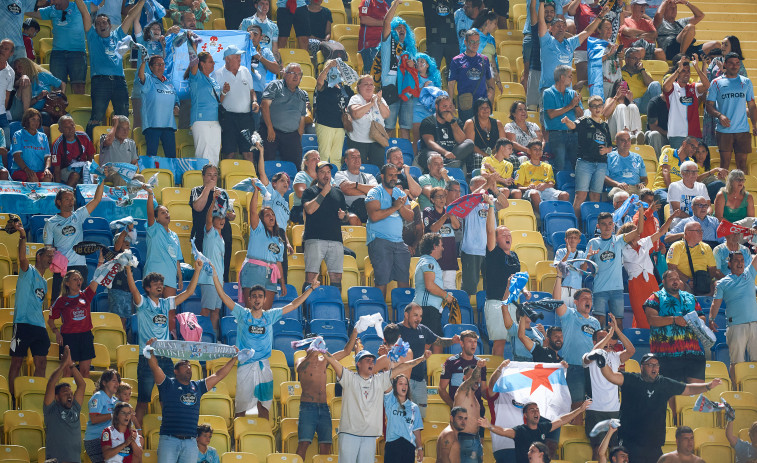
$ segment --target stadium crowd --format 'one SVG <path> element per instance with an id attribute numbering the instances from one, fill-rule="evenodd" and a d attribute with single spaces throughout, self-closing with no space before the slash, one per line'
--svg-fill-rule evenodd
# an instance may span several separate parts
<path id="1" fill-rule="evenodd" d="M 204 397 L 234 384 L 232 420 L 253 416 L 282 427 L 272 363 L 279 333 L 294 338 L 286 357 L 300 388 L 296 455 L 337 455 L 342 463 L 374 463 L 379 437 L 384 461 L 459 463 L 549 462 L 560 456 L 564 425 L 582 426 L 594 461 L 615 463 L 703 461 L 695 450 L 695 430 L 680 418 L 673 440 L 666 440 L 667 414 L 682 407 L 686 396 L 736 390 L 738 365 L 757 360 L 756 231 L 749 157 L 757 134 L 757 107 L 737 35 L 718 41 L 696 41 L 696 28 L 706 15 L 689 0 L 526 1 L 519 83 L 507 82 L 495 35 L 509 24 L 508 2 L 495 0 L 423 0 L 425 53 L 400 11 L 402 1 L 362 0 L 357 4 L 359 65 L 332 36 L 333 13 L 319 0 L 278 0 L 274 22 L 270 0 L 225 2 L 225 28 L 249 33 L 249 49 L 228 45 L 221 55 L 205 52 L 195 31 L 217 28 L 206 0 L 54 1 L 11 0 L 0 13 L 3 37 L 0 43 L 0 182 L 57 182 L 56 213 L 37 228 L 21 209 L 6 217 L 5 231 L 19 240 L 10 254 L 17 272 L 7 377 L 9 395 L 19 411 L 23 373 L 47 379 L 42 401 L 45 459 L 61 462 L 134 463 L 147 460 L 150 416 L 161 416 L 154 461 L 220 463 L 222 456 L 210 443 L 216 429 L 199 416 Z M 191 231 L 178 235 L 165 196 L 141 175 L 91 177 L 92 161 L 139 166 L 145 157 L 181 155 L 177 132 L 189 128 L 202 179 L 181 200 L 191 208 Z M 117 369 L 96 368 L 95 310 L 118 315 L 117 329 L 137 341 L 135 377 L 128 383 Z M 94 261 L 80 248 L 109 188 L 136 188 L 141 220 L 119 217 Z M 517 404 L 502 386 L 518 364 L 560 370 L 559 379 L 533 376 L 532 390 L 565 388 L 564 410 L 529 399 Z M 740 433 L 738 416 L 757 416 L 756 402 L 716 416 L 737 463 L 757 462 L 757 420 Z M 214 369 L 157 354 L 167 341 L 201 339 L 237 347 Z M 426 446 L 427 415 L 435 402 L 449 407 L 432 450 Z M 43 66 L 32 45 L 41 21 L 51 20 L 52 47 Z M 65 109 L 89 90 L 90 115 L 85 129 Z M 365 283 L 367 313 L 352 303 L 351 265 Z M 283 60 L 292 28 L 305 61 Z M 181 99 L 174 68 L 179 51 L 188 55 Z M 706 367 L 717 351 L 728 359 L 729 369 L 712 376 Z M 82 202 L 75 192 L 86 183 L 98 183 L 91 200 Z M 226 182 L 228 159 L 245 180 L 236 185 Z M 116 255 L 140 256 L 134 265 L 108 263 Z M 343 336 L 327 336 L 318 322 L 343 328 Z M 365 230 L 358 243 L 345 241 L 345 229 Z M 437 379 L 430 360 L 446 352 Z M 663 61 L 669 70 L 658 76 L 646 68 Z M 710 329 L 718 342 L 712 350 L 701 335 Z M 315 68 L 313 89 L 305 86 L 306 71 Z M 329 400 L 335 393 L 342 402 L 337 416 Z M 316 299 L 337 309 L 318 313 Z M 105 284 L 101 268 L 117 269 Z M 298 331 L 280 332 L 293 319 Z M 156 10 L 165 9 L 166 19 L 154 21 Z M 109 283 L 104 304 L 96 295 Z M 61 352 L 48 373 L 51 352 Z M 191 334 L 200 325 L 208 337 Z M 682 7 L 693 15 L 678 20 Z"/>

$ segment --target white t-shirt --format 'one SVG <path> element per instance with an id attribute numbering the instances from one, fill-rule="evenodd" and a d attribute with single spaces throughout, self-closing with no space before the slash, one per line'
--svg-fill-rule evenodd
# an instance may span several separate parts
<path id="1" fill-rule="evenodd" d="M 369 133 L 372 120 L 383 123 L 383 119 L 376 105 L 373 105 L 366 115 L 360 118 L 353 118 L 353 131 L 348 133 L 349 138 L 354 141 L 360 143 L 372 143 L 375 141 L 370 138 Z M 356 105 L 357 106 L 362 106 L 369 102 L 358 93 L 351 97 L 348 103 L 348 106 Z M 386 103 L 382 97 L 382 101 L 385 105 Z"/>
<path id="2" fill-rule="evenodd" d="M 668 202 L 680 202 L 680 208 L 685 211 L 689 216 L 693 215 L 693 211 L 692 204 L 695 197 L 700 196 L 710 199 L 706 186 L 700 182 L 695 182 L 694 187 L 689 189 L 682 180 L 671 183 L 668 189 Z M 677 221 L 673 223 L 671 228 L 676 226 Z"/>
<path id="3" fill-rule="evenodd" d="M 689 126 L 687 114 L 687 105 L 684 105 L 682 101 L 687 99 L 685 87 L 681 87 L 677 82 L 674 82 L 672 91 L 668 98 L 669 104 L 668 137 L 687 137 L 689 134 Z M 698 91 L 697 93 L 698 98 L 702 96 Z"/>
<path id="4" fill-rule="evenodd" d="M 350 183 L 355 182 L 362 184 L 373 186 L 377 186 L 378 184 L 375 178 L 372 174 L 361 172 L 357 174 L 353 174 L 347 170 L 343 170 L 337 172 L 334 178 L 334 182 L 337 186 L 341 186 L 342 183 L 346 181 Z M 367 195 L 344 195 L 347 206 L 351 206 L 354 201 L 359 198 L 365 198 Z"/>
<path id="5" fill-rule="evenodd" d="M 6 97 L 7 93 L 5 92 L 10 92 L 14 90 L 15 73 L 11 65 L 7 63 L 4 69 L 0 70 L 0 115 L 5 114 L 7 109 L 5 106 Z"/>
<path id="6" fill-rule="evenodd" d="M 344 367 L 342 376 L 339 382 L 342 386 L 342 413 L 340 423 L 340 432 L 363 437 L 377 437 L 382 435 L 384 391 L 391 387 L 391 370 L 384 371 L 373 375 L 366 379 Z"/>
<path id="7" fill-rule="evenodd" d="M 650 237 L 645 237 L 638 240 L 639 248 L 637 252 L 630 244 L 627 243 L 622 253 L 623 264 L 628 274 L 629 279 L 635 278 L 642 274 L 646 282 L 650 278 L 654 278 L 654 266 L 650 257 L 649 252 L 653 245 Z"/>
<path id="8" fill-rule="evenodd" d="M 614 412 L 620 410 L 619 391 L 618 386 L 610 382 L 605 378 L 595 362 L 592 362 L 588 365 L 584 364 L 584 368 L 588 368 L 591 380 L 592 403 L 587 409 L 594 411 Z M 619 352 L 607 352 L 606 363 L 611 368 L 613 372 L 617 372 L 621 363 Z"/>
<path id="9" fill-rule="evenodd" d="M 223 91 L 224 84 L 228 82 L 230 86 L 230 90 L 224 98 L 222 105 L 227 111 L 235 113 L 249 113 L 251 110 L 251 97 L 250 93 L 253 89 L 253 81 L 252 76 L 248 68 L 240 66 L 236 74 L 232 73 L 224 66 L 214 72 L 214 78 Z M 218 98 L 222 97 L 219 93 Z"/>

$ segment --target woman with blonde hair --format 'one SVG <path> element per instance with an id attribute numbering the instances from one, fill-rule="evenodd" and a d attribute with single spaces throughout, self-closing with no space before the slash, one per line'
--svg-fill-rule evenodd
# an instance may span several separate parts
<path id="1" fill-rule="evenodd" d="M 745 189 L 746 178 L 743 171 L 737 169 L 730 172 L 726 180 L 726 185 L 718 193 L 715 199 L 714 206 L 714 212 L 717 219 L 721 221 L 726 220 L 733 222 L 749 217 L 755 217 L 754 197 Z"/>
<path id="2" fill-rule="evenodd" d="M 316 177 L 316 167 L 321 160 L 320 153 L 316 150 L 309 150 L 303 156 L 301 164 L 301 170 L 295 175 L 292 186 L 294 195 L 292 207 L 290 213 L 290 220 L 294 223 L 299 224 L 303 223 L 303 211 L 301 201 L 302 195 L 305 189 L 309 188 Z"/>
<path id="3" fill-rule="evenodd" d="M 359 78 L 357 84 L 357 93 L 350 98 L 348 106 L 353 122 L 353 131 L 348 133 L 347 144 L 348 148 L 354 148 L 360 152 L 363 163 L 369 163 L 381 167 L 385 162 L 385 147 L 370 137 L 371 126 L 373 122 L 384 125 L 384 120 L 390 116 L 390 108 L 382 97 L 382 90 L 376 92 L 373 77 L 366 74 Z"/>
<path id="4" fill-rule="evenodd" d="M 39 65 L 27 58 L 18 58 L 13 64 L 13 68 L 15 72 L 17 81 L 19 81 L 17 89 L 17 96 L 20 100 L 23 106 L 23 112 L 31 107 L 41 112 L 42 118 L 42 125 L 47 128 L 52 124 L 52 120 L 48 114 L 42 111 L 45 105 L 45 100 L 47 95 L 54 92 L 65 92 L 66 84 Z M 18 80 L 23 76 L 27 76 L 29 80 L 29 84 L 25 84 L 23 80 Z"/>

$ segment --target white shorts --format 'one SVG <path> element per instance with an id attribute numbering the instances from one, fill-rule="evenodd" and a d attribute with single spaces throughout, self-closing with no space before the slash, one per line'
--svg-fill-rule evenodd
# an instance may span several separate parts
<path id="1" fill-rule="evenodd" d="M 530 189 L 526 191 L 526 199 L 530 199 L 530 196 L 536 192 L 538 193 L 542 201 L 553 201 L 557 200 L 562 191 L 554 188 L 547 188 L 542 191 L 539 191 L 535 189 Z"/>
<path id="2" fill-rule="evenodd" d="M 578 63 L 587 62 L 588 60 L 588 55 L 587 50 L 575 50 L 574 53 L 574 64 Z"/>
<path id="3" fill-rule="evenodd" d="M 484 314 L 486 322 L 486 326 L 489 339 L 493 341 L 504 340 L 508 339 L 507 330 L 505 327 L 502 312 L 502 300 L 487 299 L 484 308 Z"/>
<path id="4" fill-rule="evenodd" d="M 561 286 L 561 300 L 565 303 L 567 307 L 575 308 L 575 300 L 573 296 L 578 290 L 570 287 Z"/>
<path id="5" fill-rule="evenodd" d="M 444 289 L 457 289 L 456 284 L 456 277 L 457 271 L 453 270 L 444 270 L 442 273 L 442 278 L 444 286 Z"/>
<path id="6" fill-rule="evenodd" d="M 745 351 L 749 352 L 750 359 L 757 359 L 757 322 L 751 322 L 749 323 L 731 325 L 727 327 L 726 334 L 726 338 L 729 349 L 729 355 L 732 363 L 740 363 L 745 361 Z"/>
<path id="7" fill-rule="evenodd" d="M 248 364 L 238 366 L 237 371 L 237 384 L 235 406 L 235 413 L 242 413 L 254 407 L 260 402 L 266 409 L 271 410 L 273 395 L 273 377 L 268 358 L 263 360 L 252 362 Z"/>

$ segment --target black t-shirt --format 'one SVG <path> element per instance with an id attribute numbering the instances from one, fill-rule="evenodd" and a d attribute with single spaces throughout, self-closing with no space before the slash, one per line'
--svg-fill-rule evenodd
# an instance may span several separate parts
<path id="1" fill-rule="evenodd" d="M 612 147 L 611 136 L 607 122 L 596 122 L 591 117 L 585 116 L 576 121 L 577 125 L 576 130 L 578 137 L 578 145 L 577 150 L 580 159 L 586 162 L 597 163 L 606 163 L 607 159 L 606 155 L 601 155 L 599 152 L 600 147 Z"/>
<path id="2" fill-rule="evenodd" d="M 540 46 L 540 42 L 538 30 L 538 21 L 537 24 L 530 26 L 531 36 L 531 51 L 529 65 L 529 69 L 532 70 L 541 71 Z"/>
<path id="3" fill-rule="evenodd" d="M 452 227 L 451 219 L 448 217 L 438 232 L 441 238 L 444 249 L 441 258 L 437 259 L 440 266 L 443 271 L 452 270 L 458 270 L 457 254 L 457 248 L 455 240 L 454 230 Z M 423 211 L 424 233 L 431 233 L 430 226 L 440 220 L 444 213 L 439 213 L 434 207 L 428 207 Z"/>
<path id="4" fill-rule="evenodd" d="M 535 342 L 534 344 L 534 348 L 532 352 L 532 357 L 534 362 L 554 363 L 558 363 L 564 359 L 555 351 L 549 348 L 546 348 L 539 344 Z"/>
<path id="5" fill-rule="evenodd" d="M 517 254 L 511 250 L 509 255 L 502 250 L 499 246 L 495 245 L 494 249 L 490 251 L 487 249 L 485 258 L 486 272 L 486 279 L 485 283 L 486 293 L 486 299 L 492 299 L 501 300 L 504 296 L 510 276 L 515 273 L 519 272 L 521 267 Z"/>
<path id="6" fill-rule="evenodd" d="M 256 13 L 256 8 L 255 6 L 257 2 L 249 0 L 223 0 L 224 9 L 225 25 L 227 30 L 234 30 L 236 31 L 244 18 L 248 18 Z M 165 6 L 168 10 L 168 2 L 161 2 Z"/>
<path id="7" fill-rule="evenodd" d="M 303 240 L 314 239 L 342 242 L 341 223 L 338 217 L 338 209 L 347 210 L 345 198 L 340 189 L 333 186 L 326 196 L 318 209 L 312 214 L 307 214 L 303 209 L 303 215 L 306 216 Z M 314 199 L 321 193 L 322 189 L 316 184 L 315 184 L 303 191 L 302 200 L 302 205 Z"/>
<path id="8" fill-rule="evenodd" d="M 321 90 L 316 92 L 314 96 L 315 122 L 322 125 L 333 128 L 343 128 L 341 115 L 354 93 L 349 86 L 341 85 L 338 87 L 329 87 L 326 83 Z"/>
<path id="9" fill-rule="evenodd" d="M 445 361 L 440 379 L 446 379 L 450 381 L 449 386 L 449 395 L 453 400 L 458 389 L 463 382 L 463 372 L 466 367 L 471 366 L 475 366 L 480 359 L 474 355 L 472 359 L 468 360 L 464 359 L 461 354 L 456 354 Z M 485 414 L 485 409 L 482 398 L 481 389 L 480 387 L 476 390 L 475 394 L 480 406 L 480 415 L 482 418 Z M 481 384 L 485 384 L 486 380 L 486 366 L 481 369 Z"/>
<path id="10" fill-rule="evenodd" d="M 457 146 L 452 129 L 452 122 L 448 123 L 447 122 L 441 123 L 438 122 L 435 114 L 426 118 L 422 121 L 419 129 L 422 147 L 428 148 L 423 141 L 423 136 L 429 134 L 433 136 L 434 141 L 448 151 L 452 151 Z"/>
<path id="11" fill-rule="evenodd" d="M 515 435 L 514 443 L 515 445 L 515 463 L 528 463 L 528 450 L 533 442 L 545 442 L 547 434 L 551 433 L 552 421 L 542 417 L 537 425 L 536 429 L 531 429 L 524 424 L 514 427 Z"/>
<path id="12" fill-rule="evenodd" d="M 205 186 L 198 186 L 191 189 L 189 204 L 192 209 L 192 222 L 191 237 L 195 237 L 195 243 L 198 250 L 203 250 L 204 230 L 208 209 L 211 205 L 213 201 L 212 199 L 213 193 L 209 193 L 205 207 L 199 212 L 192 207 L 194 202 L 199 199 Z M 229 200 L 228 194 L 223 189 L 221 194 L 217 200 L 219 207 L 225 207 Z M 222 230 L 222 235 L 228 234 L 229 237 L 231 233 L 230 221 L 227 220 Z"/>
<path id="13" fill-rule="evenodd" d="M 326 27 L 328 22 L 333 22 L 331 10 L 325 7 L 322 7 L 321 11 L 315 12 L 308 11 L 308 16 L 309 18 L 311 35 L 321 40 L 324 40 L 326 35 Z"/>
<path id="14" fill-rule="evenodd" d="M 427 0 L 422 2 L 426 31 L 427 43 L 437 42 L 444 44 L 457 43 L 457 36 L 454 18 L 454 13 L 457 8 L 456 0 Z"/>
<path id="15" fill-rule="evenodd" d="M 647 129 L 652 130 L 649 123 L 654 121 L 656 119 L 658 127 L 666 131 L 668 130 L 669 111 L 666 103 L 662 95 L 660 95 L 650 99 L 647 110 L 648 123 Z"/>
<path id="16" fill-rule="evenodd" d="M 624 382 L 621 388 L 622 399 L 620 410 L 620 418 L 623 424 L 619 431 L 621 439 L 639 445 L 660 447 L 665 443 L 666 410 L 668 401 L 672 396 L 682 394 L 686 386 L 685 384 L 659 375 L 654 382 L 645 382 L 640 374 L 623 372 Z"/>
<path id="17" fill-rule="evenodd" d="M 403 323 L 398 324 L 400 335 L 403 341 L 408 343 L 416 358 L 422 356 L 426 349 L 426 345 L 430 345 L 437 340 L 438 336 L 423 324 L 419 324 L 417 329 L 413 329 L 405 326 Z M 417 381 L 422 381 L 427 379 L 427 366 L 425 361 L 412 369 L 410 379 Z"/>

